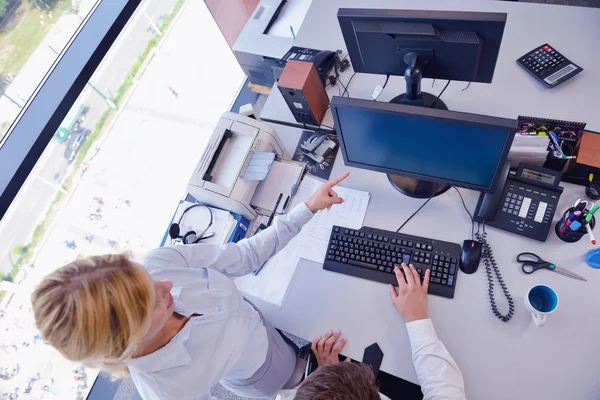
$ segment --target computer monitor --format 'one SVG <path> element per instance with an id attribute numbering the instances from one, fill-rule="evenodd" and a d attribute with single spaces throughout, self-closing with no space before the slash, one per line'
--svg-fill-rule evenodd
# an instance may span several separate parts
<path id="1" fill-rule="evenodd" d="M 515 135 L 517 120 L 390 103 L 376 102 L 335 96 L 331 102 L 331 109 L 345 164 L 354 167 L 387 173 L 393 185 L 403 193 L 413 197 L 425 198 L 442 193 L 453 185 L 487 192 L 491 191 L 504 166 Z"/>
<path id="2" fill-rule="evenodd" d="M 428 93 L 421 93 L 421 78 L 427 78 L 473 82 L 491 83 L 501 43 L 507 15 L 503 13 L 369 9 L 359 9 L 341 8 L 338 12 L 338 19 L 348 52 L 355 72 L 363 73 L 393 75 L 404 75 L 406 82 L 406 93 L 393 99 L 392 102 L 429 107 L 435 104 L 435 108 L 447 109 L 443 101 Z"/>

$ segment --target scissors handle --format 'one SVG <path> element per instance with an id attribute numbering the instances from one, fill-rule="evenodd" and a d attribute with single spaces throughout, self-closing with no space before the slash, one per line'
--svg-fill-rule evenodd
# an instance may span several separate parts
<path id="1" fill-rule="evenodd" d="M 548 263 L 541 264 L 537 264 L 530 262 L 525 261 L 522 265 L 522 271 L 526 274 L 531 274 L 536 271 L 542 269 L 552 269 Z"/>
<path id="2" fill-rule="evenodd" d="M 522 252 L 524 253 L 520 253 L 517 257 L 517 262 L 523 263 L 536 264 L 540 264 L 546 262 L 539 257 L 539 256 L 534 253 L 528 252 Z"/>

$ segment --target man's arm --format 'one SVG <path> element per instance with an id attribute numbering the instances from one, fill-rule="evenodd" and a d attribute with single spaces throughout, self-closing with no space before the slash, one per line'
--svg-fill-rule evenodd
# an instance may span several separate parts
<path id="1" fill-rule="evenodd" d="M 397 266 L 395 271 L 399 286 L 399 292 L 390 284 L 390 294 L 394 305 L 405 319 L 408 333 L 411 344 L 414 364 L 425 400 L 466 400 L 463 378 L 457 365 L 443 344 L 437 337 L 431 320 L 426 319 L 427 293 L 429 282 L 430 271 L 427 269 L 422 285 L 419 276 L 413 265 L 402 264 L 403 274 Z"/>
<path id="2" fill-rule="evenodd" d="M 161 261 L 163 265 L 166 257 L 170 260 L 179 259 L 185 267 L 208 268 L 215 269 L 230 277 L 243 276 L 259 268 L 272 256 L 287 245 L 290 240 L 299 233 L 302 228 L 313 216 L 318 211 L 344 202 L 332 188 L 347 177 L 348 172 L 340 177 L 323 184 L 306 202 L 298 205 L 286 215 L 276 219 L 272 226 L 248 239 L 244 239 L 236 243 L 218 244 L 205 244 L 179 245 L 157 249 L 147 255 L 142 264 L 151 266 L 154 262 Z"/>

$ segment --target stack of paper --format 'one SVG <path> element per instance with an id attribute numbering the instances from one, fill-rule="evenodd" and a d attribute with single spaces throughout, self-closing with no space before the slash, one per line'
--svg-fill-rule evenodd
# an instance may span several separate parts
<path id="1" fill-rule="evenodd" d="M 340 205 L 333 206 L 330 210 L 325 210 L 318 212 L 306 226 L 302 230 L 300 236 L 299 251 L 302 258 L 323 264 L 326 254 L 332 227 L 336 225 L 354 229 L 358 229 L 362 227 L 370 198 L 370 193 L 342 187 L 336 187 L 335 190 L 345 201 Z M 322 183 L 314 178 L 308 177 L 304 179 L 301 188 L 307 191 L 309 197 Z"/>
<path id="2" fill-rule="evenodd" d="M 257 275 L 249 275 L 235 279 L 235 283 L 241 291 L 268 302 L 281 307 L 284 303 L 300 257 L 320 263 L 324 261 L 332 225 L 341 225 L 356 229 L 361 227 L 363 222 L 370 197 L 369 193 L 341 187 L 335 187 L 336 192 L 345 199 L 344 203 L 340 205 L 334 205 L 331 210 L 320 211 L 302 230 L 299 234 L 265 264 Z M 300 185 L 293 202 L 293 206 L 305 201 L 315 192 L 322 182 L 312 177 L 305 177 Z"/>
<path id="3" fill-rule="evenodd" d="M 251 201 L 251 205 L 257 207 L 260 213 L 264 215 L 269 215 L 274 211 L 282 213 L 285 205 L 287 210 L 292 208 L 286 202 L 288 197 L 292 200 L 297 190 L 297 186 L 301 178 L 306 166 L 304 163 L 293 161 L 283 160 L 281 161 L 275 161 L 271 167 L 267 177 L 259 184 Z M 275 210 L 275 205 L 280 194 L 281 198 Z"/>

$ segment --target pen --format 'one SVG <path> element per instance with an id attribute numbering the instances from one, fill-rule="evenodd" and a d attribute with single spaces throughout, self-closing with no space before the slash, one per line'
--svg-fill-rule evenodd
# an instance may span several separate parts
<path id="1" fill-rule="evenodd" d="M 600 206 L 596 204 L 592 208 L 585 219 L 586 222 L 590 222 L 594 215 L 600 207 Z"/>
<path id="2" fill-rule="evenodd" d="M 591 228 L 591 226 L 588 226 L 587 231 L 590 237 L 590 241 L 592 245 L 596 245 L 596 239 Z"/>
<path id="3" fill-rule="evenodd" d="M 289 202 L 291 198 L 291 197 L 292 196 L 288 195 L 283 205 L 281 214 L 285 214 L 287 210 L 288 204 L 289 206 Z"/>
<path id="4" fill-rule="evenodd" d="M 280 193 L 275 204 L 275 206 L 270 217 L 269 218 L 267 226 L 270 226 L 276 213 L 278 207 L 283 195 L 284 194 Z"/>

